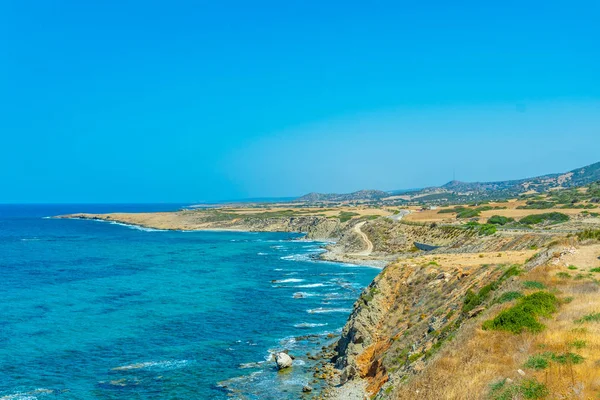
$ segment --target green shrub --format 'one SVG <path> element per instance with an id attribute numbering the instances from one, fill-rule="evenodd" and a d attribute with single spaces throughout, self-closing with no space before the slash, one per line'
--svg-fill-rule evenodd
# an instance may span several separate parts
<path id="1" fill-rule="evenodd" d="M 600 313 L 591 313 L 593 314 L 589 314 L 575 321 L 576 323 L 595 322 L 600 322 Z"/>
<path id="2" fill-rule="evenodd" d="M 491 217 L 490 217 L 487 222 L 489 224 L 500 225 L 504 225 L 510 222 L 514 222 L 514 218 L 512 218 L 501 216 L 495 215 Z"/>
<path id="3" fill-rule="evenodd" d="M 581 232 L 577 233 L 577 236 L 579 240 L 585 240 L 589 239 L 596 240 L 600 240 L 600 229 L 595 230 L 589 229 L 588 229 Z"/>
<path id="4" fill-rule="evenodd" d="M 549 395 L 549 389 L 543 384 L 538 382 L 534 379 L 528 379 L 521 382 L 519 389 L 519 391 L 525 399 L 541 399 Z"/>
<path id="5" fill-rule="evenodd" d="M 569 273 L 565 272 L 559 272 L 555 275 L 558 277 L 562 279 L 566 279 L 571 278 L 571 275 Z"/>
<path id="6" fill-rule="evenodd" d="M 470 289 L 466 293 L 462 309 L 463 312 L 467 313 L 474 309 L 483 303 L 489 296 L 490 292 L 497 290 L 501 283 L 507 279 L 513 276 L 517 275 L 521 272 L 518 265 L 512 265 L 495 281 L 484 286 L 476 293 Z"/>
<path id="7" fill-rule="evenodd" d="M 495 383 L 490 386 L 490 398 L 494 400 L 511 400 L 517 398 L 532 399 L 530 400 L 541 399 L 549 395 L 549 391 L 547 387 L 541 383 L 538 382 L 534 379 L 526 379 L 517 384 L 518 383 L 507 384 L 505 380 L 500 381 Z"/>
<path id="8" fill-rule="evenodd" d="M 540 332 L 545 326 L 538 321 L 538 316 L 547 316 L 556 311 L 559 301 L 553 294 L 546 292 L 537 292 L 520 299 L 516 305 L 499 313 L 494 319 L 486 321 L 483 325 L 483 329 L 488 330 L 502 330 L 511 332 L 516 334 L 526 330 L 533 332 Z"/>
<path id="9" fill-rule="evenodd" d="M 537 290 L 545 289 L 546 287 L 543 283 L 536 281 L 526 281 L 522 283 L 523 287 L 524 287 L 528 289 L 539 289 Z"/>
<path id="10" fill-rule="evenodd" d="M 553 207 L 557 204 L 556 203 L 549 201 L 538 201 L 530 200 L 526 202 L 526 205 L 516 207 L 519 209 L 548 209 Z"/>
<path id="11" fill-rule="evenodd" d="M 584 357 L 578 354 L 574 353 L 562 353 L 558 355 L 554 353 L 549 352 L 543 354 L 554 362 L 564 365 L 565 364 L 580 364 L 584 361 Z"/>
<path id="12" fill-rule="evenodd" d="M 341 210 L 338 217 L 342 223 L 345 222 L 346 222 L 353 218 L 352 217 L 360 215 L 360 214 L 352 212 L 342 211 Z"/>
<path id="13" fill-rule="evenodd" d="M 594 268 L 590 269 L 590 272 L 594 272 L 596 273 L 600 272 L 600 267 L 596 267 L 598 268 Z"/>
<path id="14" fill-rule="evenodd" d="M 523 218 L 518 221 L 522 224 L 529 225 L 536 225 L 544 223 L 545 224 L 556 224 L 566 222 L 569 220 L 569 216 L 558 212 L 551 212 L 553 213 L 536 214 L 527 216 Z"/>
<path id="15" fill-rule="evenodd" d="M 576 340 L 572 342 L 568 345 L 577 349 L 581 349 L 585 347 L 586 347 L 587 344 L 586 341 L 582 340 Z"/>
<path id="16" fill-rule="evenodd" d="M 575 270 L 579 269 L 577 267 L 573 265 L 569 265 L 567 268 L 570 270 Z"/>
<path id="17" fill-rule="evenodd" d="M 465 209 L 459 212 L 458 212 L 456 217 L 459 218 L 470 218 L 477 217 L 480 215 L 480 211 L 479 211 L 476 209 Z"/>
<path id="18" fill-rule="evenodd" d="M 477 234 L 486 236 L 489 235 L 496 233 L 497 229 L 495 225 L 491 224 L 480 224 L 476 222 L 472 221 L 463 225 L 464 228 L 470 230 L 475 231 Z"/>
<path id="19" fill-rule="evenodd" d="M 512 301 L 523 297 L 523 294 L 519 292 L 515 291 L 504 292 L 498 299 L 497 302 L 500 303 L 504 303 Z"/>
<path id="20" fill-rule="evenodd" d="M 548 368 L 549 364 L 547 358 L 542 355 L 532 355 L 527 361 L 523 366 L 530 369 L 541 370 Z"/>

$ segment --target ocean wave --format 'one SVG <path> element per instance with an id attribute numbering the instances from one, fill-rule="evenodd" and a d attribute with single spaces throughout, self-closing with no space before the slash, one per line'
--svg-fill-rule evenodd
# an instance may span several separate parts
<path id="1" fill-rule="evenodd" d="M 257 255 L 261 256 L 265 256 L 270 254 L 268 253 L 262 252 L 258 252 Z"/>
<path id="2" fill-rule="evenodd" d="M 305 279 L 293 278 L 287 278 L 289 279 L 275 280 L 271 281 L 271 283 L 294 283 L 303 282 L 304 280 Z"/>
<path id="3" fill-rule="evenodd" d="M 153 361 L 137 363 L 116 367 L 111 370 L 116 371 L 122 371 L 142 369 L 155 369 L 168 370 L 181 368 L 189 364 L 191 362 L 188 360 L 175 360 L 171 361 Z"/>
<path id="4" fill-rule="evenodd" d="M 293 286 L 293 288 L 309 288 L 322 287 L 327 286 L 326 284 L 322 283 L 316 283 L 312 284 L 308 284 L 300 285 Z"/>
<path id="5" fill-rule="evenodd" d="M 240 364 L 239 367 L 240 369 L 257 368 L 261 367 L 266 361 L 261 361 L 257 362 L 253 362 Z"/>
<path id="6" fill-rule="evenodd" d="M 294 327 L 299 328 L 309 328 L 327 326 L 328 324 L 326 323 L 297 323 L 299 324 L 295 324 Z"/>
<path id="7" fill-rule="evenodd" d="M 110 221 L 106 221 L 104 222 L 108 222 L 113 225 L 118 225 L 130 228 L 131 229 L 147 232 L 163 232 L 168 230 L 160 229 L 150 228 L 137 225 L 124 223 L 120 222 Z"/>
<path id="8" fill-rule="evenodd" d="M 295 292 L 292 297 L 295 298 L 314 297 L 319 296 L 323 296 L 323 294 L 308 292 Z"/>
<path id="9" fill-rule="evenodd" d="M 342 312 L 344 313 L 348 313 L 352 311 L 352 309 L 346 308 L 328 308 L 318 307 L 320 308 L 310 309 L 306 311 L 309 313 L 338 313 Z"/>
<path id="10" fill-rule="evenodd" d="M 22 238 L 19 240 L 24 241 L 38 241 L 43 240 L 39 238 L 35 238 L 35 237 L 33 238 Z M 0 399 L 2 399 L 1 397 Z"/>
<path id="11" fill-rule="evenodd" d="M 39 388 L 29 392 L 18 392 L 0 397 L 0 400 L 34 400 L 38 399 L 38 396 L 42 396 L 49 395 L 55 392 L 52 390 L 43 388 Z"/>

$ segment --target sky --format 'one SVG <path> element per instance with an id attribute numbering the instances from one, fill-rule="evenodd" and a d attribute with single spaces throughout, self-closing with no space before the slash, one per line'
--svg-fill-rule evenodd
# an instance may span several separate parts
<path id="1" fill-rule="evenodd" d="M 420 1 L 149 1 L 48 1 L 2 0 L 0 10 L 0 203 L 200 202 L 257 197 L 299 196 L 308 192 L 348 192 L 361 189 L 393 190 L 440 185 L 454 178 L 465 181 L 505 180 L 565 171 L 600 161 L 600 1 Z"/>

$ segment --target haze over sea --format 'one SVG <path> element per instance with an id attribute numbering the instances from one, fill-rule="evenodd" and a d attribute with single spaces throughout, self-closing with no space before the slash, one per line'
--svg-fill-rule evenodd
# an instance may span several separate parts
<path id="1" fill-rule="evenodd" d="M 158 231 L 96 221 L 49 219 L 43 217 L 74 212 L 162 211 L 178 209 L 182 205 L 0 205 L 0 383 L 0 399 L 66 399 L 229 398 L 228 394 L 258 399 L 297 398 L 302 386 L 309 383 L 307 352 L 314 353 L 328 342 L 326 334 L 339 331 L 345 322 L 360 291 L 378 272 L 372 268 L 315 261 L 312 257 L 322 250 L 323 243 L 297 240 L 301 235 L 280 233 Z M 297 357 L 292 373 L 278 374 L 273 362 L 267 362 L 269 350 L 287 349 Z M 303 298 L 293 298 L 301 291 Z"/>

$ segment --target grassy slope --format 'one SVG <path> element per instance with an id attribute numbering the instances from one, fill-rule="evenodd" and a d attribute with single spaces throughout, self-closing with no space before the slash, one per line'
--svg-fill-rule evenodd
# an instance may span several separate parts
<path id="1" fill-rule="evenodd" d="M 589 272 L 595 267 L 600 266 L 600 244 L 580 248 L 575 254 L 563 256 L 558 265 L 551 264 L 538 267 L 523 275 L 505 289 L 529 294 L 540 290 L 530 285 L 528 290 L 522 282 L 539 282 L 563 301 L 557 312 L 546 318 L 539 319 L 546 327 L 538 334 L 526 330 L 518 335 L 508 332 L 482 329 L 483 322 L 494 317 L 504 310 L 513 306 L 518 300 L 495 305 L 480 316 L 466 324 L 451 345 L 442 350 L 426 371 L 394 390 L 392 398 L 405 399 L 415 398 L 424 399 L 455 398 L 459 399 L 508 398 L 517 394 L 523 398 L 542 398 L 560 396 L 564 398 L 597 398 L 600 394 L 600 372 L 595 362 L 600 359 L 600 317 L 596 319 L 592 316 L 600 311 L 600 288 L 596 279 L 600 277 L 599 273 Z M 546 368 L 535 369 L 531 367 L 541 365 L 531 361 L 539 360 L 542 356 L 548 360 Z M 583 317 L 591 315 L 589 322 L 580 322 Z M 498 384 L 507 378 L 512 379 L 512 383 Z M 519 369 L 524 372 L 524 377 L 519 373 Z M 496 383 L 496 391 L 491 390 Z"/>

